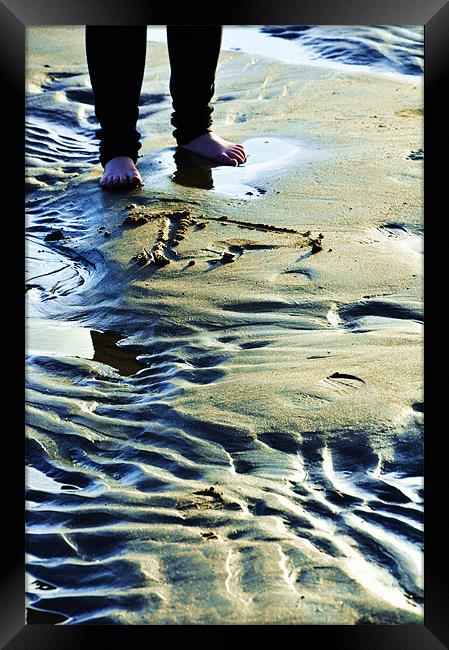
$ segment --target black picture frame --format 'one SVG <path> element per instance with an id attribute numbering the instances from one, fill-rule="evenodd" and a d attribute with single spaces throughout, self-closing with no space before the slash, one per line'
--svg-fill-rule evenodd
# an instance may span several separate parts
<path id="1" fill-rule="evenodd" d="M 4 94 L 2 101 L 4 135 L 7 139 L 3 187 L 8 198 L 6 235 L 14 254 L 8 264 L 7 312 L 8 338 L 18 336 L 17 345 L 6 344 L 5 368 L 8 373 L 7 402 L 3 407 L 9 423 L 3 427 L 4 473 L 8 464 L 13 470 L 3 485 L 3 569 L 0 573 L 1 588 L 0 641 L 9 650 L 42 648 L 55 649 L 102 647 L 116 643 L 137 643 L 137 634 L 149 643 L 181 633 L 183 642 L 190 641 L 201 647 L 224 645 L 234 638 L 254 643 L 254 626 L 197 626 L 83 626 L 25 625 L 24 582 L 24 530 L 23 357 L 24 307 L 21 287 L 23 275 L 24 245 L 23 241 L 25 46 L 25 29 L 33 25 L 133 24 L 334 24 L 415 24 L 425 26 L 425 207 L 425 294 L 427 306 L 438 305 L 444 293 L 437 291 L 433 269 L 441 258 L 442 238 L 438 218 L 445 215 L 443 193 L 446 186 L 444 156 L 447 138 L 447 105 L 444 100 L 449 68 L 449 2 L 445 0 L 272 0 L 224 0 L 215 3 L 215 10 L 199 3 L 176 9 L 176 18 L 167 3 L 153 0 L 4 0 L 0 4 L 0 62 Z M 428 308 L 425 316 L 432 333 L 426 337 L 424 366 L 426 394 L 425 465 L 425 604 L 423 625 L 301 626 L 281 626 L 274 634 L 293 634 L 295 643 L 348 650 L 435 650 L 449 647 L 449 624 L 447 540 L 444 499 L 447 485 L 446 455 L 442 449 L 446 433 L 438 421 L 439 405 L 444 403 L 444 382 L 433 382 L 433 363 L 439 356 L 443 332 L 438 336 L 438 325 L 445 326 L 436 309 Z M 12 408 L 12 395 L 19 402 Z"/>

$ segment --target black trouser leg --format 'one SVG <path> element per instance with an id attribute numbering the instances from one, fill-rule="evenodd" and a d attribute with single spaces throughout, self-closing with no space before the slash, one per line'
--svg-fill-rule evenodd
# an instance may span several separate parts
<path id="1" fill-rule="evenodd" d="M 86 26 L 86 55 L 95 103 L 95 113 L 101 127 L 97 134 L 100 140 L 100 163 L 104 166 L 114 156 L 129 156 L 136 163 L 140 147 L 140 134 L 136 129 L 139 101 L 145 65 L 147 33 L 147 26 Z"/>
<path id="2" fill-rule="evenodd" d="M 171 116 L 171 123 L 175 128 L 173 134 L 179 146 L 185 144 L 191 140 L 211 130 L 213 108 L 210 104 L 215 88 L 215 74 L 220 51 L 222 32 L 222 26 L 181 26 L 167 25 L 167 39 L 171 69 L 170 88 L 174 111 Z"/>

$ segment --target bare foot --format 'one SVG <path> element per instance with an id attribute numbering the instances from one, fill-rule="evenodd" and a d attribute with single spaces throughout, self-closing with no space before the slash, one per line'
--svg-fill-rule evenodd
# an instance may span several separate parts
<path id="1" fill-rule="evenodd" d="M 247 157 L 243 146 L 226 140 L 212 132 L 208 132 L 179 147 L 226 165 L 236 166 L 246 162 Z"/>
<path id="2" fill-rule="evenodd" d="M 102 189 L 141 187 L 141 177 L 132 159 L 126 156 L 118 156 L 109 160 L 104 167 L 104 172 L 100 182 Z"/>

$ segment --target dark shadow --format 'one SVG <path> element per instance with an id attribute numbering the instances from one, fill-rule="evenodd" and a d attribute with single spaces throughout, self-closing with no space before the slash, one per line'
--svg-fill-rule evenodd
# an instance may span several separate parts
<path id="1" fill-rule="evenodd" d="M 133 375 L 146 366 L 146 364 L 136 359 L 136 350 L 130 347 L 118 346 L 116 343 L 124 337 L 115 332 L 100 332 L 91 330 L 91 337 L 94 348 L 94 355 L 93 360 L 110 366 L 116 369 L 122 375 L 129 376 Z"/>
<path id="2" fill-rule="evenodd" d="M 209 190 L 214 188 L 211 168 L 217 165 L 206 158 L 182 149 L 178 148 L 173 155 L 176 167 L 176 170 L 172 176 L 173 181 L 183 186 L 192 187 Z"/>
<path id="3" fill-rule="evenodd" d="M 54 625 L 68 620 L 68 617 L 53 612 L 49 612 L 30 608 L 27 608 L 26 620 L 27 624 L 39 624 Z"/>

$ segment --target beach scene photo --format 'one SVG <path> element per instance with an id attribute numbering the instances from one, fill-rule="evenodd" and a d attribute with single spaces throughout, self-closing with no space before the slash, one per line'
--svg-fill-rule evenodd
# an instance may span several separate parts
<path id="1" fill-rule="evenodd" d="M 368 625 L 423 624 L 423 417 L 423 313 L 424 27 L 413 25 L 224 25 L 220 33 L 218 63 L 202 53 L 179 74 L 184 53 L 164 26 L 148 25 L 144 34 L 142 80 L 136 75 L 137 132 L 124 126 L 127 100 L 121 66 L 101 72 L 85 26 L 27 26 L 26 31 L 25 299 L 26 305 L 26 620 L 28 624 L 85 625 Z M 212 99 L 198 100 L 208 64 L 214 82 Z M 105 35 L 106 45 L 120 61 L 122 54 Z M 128 167 L 111 168 L 119 155 Z M 175 38 L 189 38 L 188 25 Z M 204 137 L 197 123 L 209 125 Z"/>

